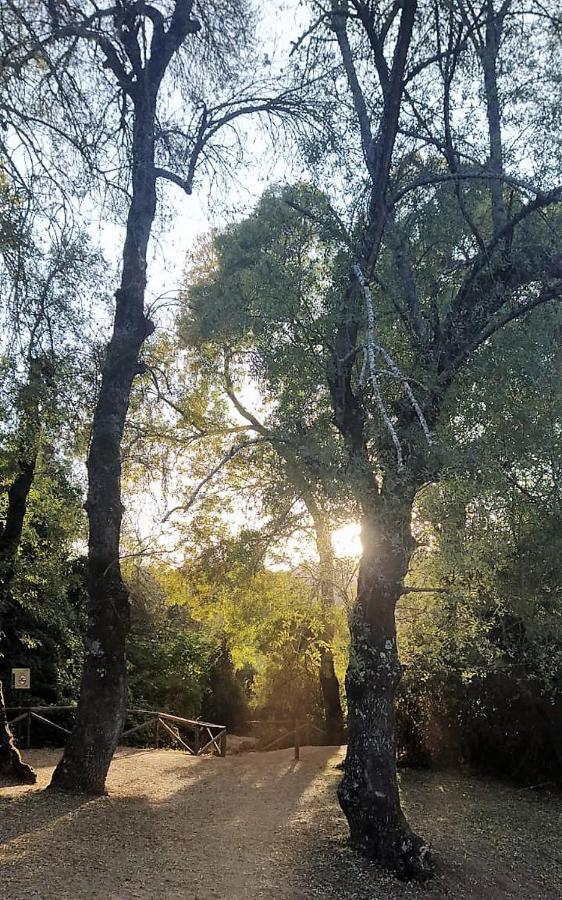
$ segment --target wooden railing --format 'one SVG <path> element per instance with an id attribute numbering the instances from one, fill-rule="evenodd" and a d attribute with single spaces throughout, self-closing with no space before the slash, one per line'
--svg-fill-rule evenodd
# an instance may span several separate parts
<path id="1" fill-rule="evenodd" d="M 143 721 L 124 729 L 121 736 L 122 740 L 143 731 L 152 730 L 155 748 L 159 747 L 162 732 L 191 755 L 199 756 L 208 751 L 214 752 L 222 757 L 226 756 L 226 740 L 227 730 L 225 726 L 198 720 L 192 720 L 159 711 L 131 708 L 127 712 L 127 720 L 136 717 L 143 717 Z M 8 714 L 16 713 L 15 717 L 10 719 L 10 727 L 25 722 L 25 744 L 28 749 L 31 745 L 31 725 L 34 720 L 59 732 L 69 736 L 71 730 L 46 717 L 45 713 L 67 712 L 76 710 L 76 706 L 32 706 L 28 707 L 11 707 L 7 709 Z M 178 733 L 181 727 L 182 734 Z"/>
<path id="2" fill-rule="evenodd" d="M 198 756 L 213 748 L 214 752 L 223 757 L 226 755 L 226 740 L 227 730 L 225 726 L 198 720 L 192 720 L 158 711 L 133 708 L 127 710 L 128 716 L 134 715 L 147 717 L 145 721 L 124 730 L 122 734 L 123 738 L 148 728 L 154 728 L 154 738 L 155 746 L 159 747 L 160 735 L 162 731 L 178 743 L 181 747 L 192 755 Z M 193 738 L 188 738 L 185 734 L 186 730 L 193 734 Z M 183 736 L 179 734 L 179 725 L 184 732 Z"/>
<path id="3" fill-rule="evenodd" d="M 310 721 L 288 720 L 255 720 L 248 723 L 250 726 L 259 725 L 265 727 L 283 728 L 282 733 L 277 735 L 273 740 L 268 741 L 265 745 L 260 744 L 258 748 L 262 751 L 274 750 L 279 744 L 294 745 L 294 760 L 300 760 L 300 748 L 302 744 L 306 742 L 307 736 L 309 740 L 311 732 L 315 732 L 322 737 L 325 737 L 325 732 Z M 289 723 L 291 727 L 287 731 L 286 727 Z"/>

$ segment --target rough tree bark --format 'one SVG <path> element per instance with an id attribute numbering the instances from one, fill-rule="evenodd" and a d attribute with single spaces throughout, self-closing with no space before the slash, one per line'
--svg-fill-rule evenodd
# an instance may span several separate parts
<path id="1" fill-rule="evenodd" d="M 188 34 L 199 30 L 199 24 L 190 18 L 192 3 L 178 0 L 167 32 L 161 25 L 155 26 L 150 57 L 142 65 L 136 38 L 129 59 L 135 78 L 124 71 L 114 54 L 106 54 L 107 64 L 132 102 L 133 112 L 131 201 L 127 219 L 120 286 L 117 291 L 113 333 L 106 352 L 99 395 L 94 414 L 91 443 L 88 458 L 88 494 L 86 506 L 89 524 L 88 576 L 89 616 L 84 667 L 75 725 L 60 762 L 53 775 L 51 786 L 98 795 L 104 793 L 107 773 L 123 727 L 126 710 L 126 640 L 130 623 L 129 595 L 120 570 L 120 534 L 123 509 L 121 501 L 121 445 L 133 378 L 143 370 L 139 358 L 142 344 L 154 328 L 144 312 L 148 244 L 156 211 L 155 131 L 158 92 L 169 62 Z M 120 25 L 122 40 L 126 50 L 130 47 L 134 24 L 126 21 Z"/>
<path id="2" fill-rule="evenodd" d="M 40 442 L 42 389 L 44 385 L 45 369 L 41 361 L 31 360 L 28 382 L 22 390 L 20 399 L 22 407 L 17 460 L 18 472 L 8 491 L 8 501 L 5 520 L 0 529 L 0 635 L 2 628 L 2 619 L 15 571 L 29 495 L 34 479 Z M 0 774 L 5 777 L 11 777 L 24 783 L 36 783 L 36 773 L 31 767 L 23 762 L 9 727 L 2 685 L 0 680 Z"/>
<path id="3" fill-rule="evenodd" d="M 414 470 L 398 469 L 392 461 L 392 443 L 384 453 L 389 462 L 382 486 L 377 483 L 369 457 L 365 434 L 366 415 L 361 400 L 354 392 L 349 371 L 341 361 L 349 358 L 349 347 L 354 345 L 357 335 L 355 325 L 339 329 L 334 363 L 329 380 L 336 423 L 343 436 L 354 475 L 352 483 L 362 517 L 362 555 L 360 563 L 357 595 L 350 617 L 350 656 L 346 678 L 348 709 L 348 746 L 343 777 L 338 790 L 338 797 L 349 824 L 351 843 L 358 851 L 395 871 L 399 877 L 423 879 L 431 876 L 433 869 L 429 845 L 410 828 L 401 808 L 397 781 L 394 712 L 394 700 L 401 673 L 396 637 L 395 608 L 403 590 L 403 583 L 414 546 L 410 525 L 417 484 L 413 475 Z"/>
<path id="4" fill-rule="evenodd" d="M 400 676 L 394 611 L 412 550 L 410 518 L 415 492 L 403 478 L 386 478 L 381 491 L 374 475 L 366 443 L 364 403 L 354 390 L 353 369 L 358 352 L 358 323 L 362 317 L 358 284 L 352 276 L 342 302 L 328 377 L 335 423 L 343 438 L 347 452 L 353 487 L 362 515 L 363 552 L 360 567 L 357 597 L 350 620 L 351 643 L 346 685 L 348 701 L 348 748 L 343 779 L 337 795 L 349 823 L 351 842 L 356 849 L 392 869 L 401 877 L 422 879 L 432 874 L 433 869 L 428 845 L 410 829 L 401 809 L 396 773 L 393 699 Z M 379 34 L 364 7 L 362 20 L 371 46 L 383 96 L 383 107 L 376 135 L 373 131 L 347 33 L 349 17 L 347 3 L 332 3 L 332 21 L 355 110 L 366 170 L 371 181 L 367 224 L 360 239 L 352 268 L 368 280 L 377 263 L 388 214 L 386 194 L 404 87 L 404 78 L 417 8 L 415 0 L 403 2 L 390 67 L 383 52 L 385 34 Z M 394 6 L 392 16 L 397 16 L 399 6 Z"/>
<path id="5" fill-rule="evenodd" d="M 128 216 L 120 287 L 116 293 L 116 307 L 113 333 L 106 354 L 99 396 L 94 415 L 88 462 L 88 495 L 86 505 L 89 523 L 88 571 L 89 615 L 83 675 L 75 725 L 61 761 L 53 774 L 52 785 L 97 794 L 104 793 L 106 775 L 123 726 L 126 706 L 126 639 L 129 628 L 129 596 L 120 571 L 121 489 L 121 444 L 133 378 L 140 372 L 139 355 L 142 344 L 153 328 L 144 313 L 147 247 L 156 208 L 156 181 L 154 173 L 154 136 L 155 96 L 152 90 L 147 98 L 140 94 L 135 100 L 135 118 L 132 155 L 133 159 L 132 200 Z"/>
<path id="6" fill-rule="evenodd" d="M 37 776 L 35 770 L 23 761 L 20 753 L 15 744 L 13 735 L 9 726 L 3 691 L 2 683 L 0 680 L 0 777 L 9 780 L 14 779 L 18 782 L 28 784 L 36 784 Z"/>
<path id="7" fill-rule="evenodd" d="M 351 643 L 350 660 L 346 676 L 348 707 L 348 746 L 344 775 L 338 790 L 338 798 L 349 823 L 351 842 L 355 849 L 395 871 L 401 878 L 423 878 L 429 876 L 432 870 L 428 844 L 411 830 L 401 809 L 396 770 L 394 700 L 401 673 L 396 640 L 395 607 L 400 596 L 413 547 L 410 525 L 413 492 L 393 492 L 364 513 L 362 525 L 363 554 L 360 565 L 357 596 L 350 619 Z"/>

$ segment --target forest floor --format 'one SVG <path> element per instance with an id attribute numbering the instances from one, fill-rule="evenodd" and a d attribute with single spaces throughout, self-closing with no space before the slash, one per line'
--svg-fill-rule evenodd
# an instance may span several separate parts
<path id="1" fill-rule="evenodd" d="M 401 785 L 405 809 L 414 827 L 432 841 L 438 868 L 437 878 L 423 887 L 402 884 L 350 851 L 346 844 L 346 828 L 335 795 L 342 752 L 335 748 L 304 747 L 297 763 L 289 750 L 215 758 L 191 758 L 177 751 L 120 749 L 110 770 L 108 797 L 92 799 L 43 790 L 59 754 L 55 751 L 31 751 L 27 756 L 40 777 L 35 787 L 5 787 L 0 790 L 0 893 L 4 900 L 102 898 L 106 900 L 218 900 L 315 900 L 395 900 L 450 897 L 455 900 L 509 898 L 532 900 L 562 897 L 562 798 L 449 772 L 402 772 Z"/>

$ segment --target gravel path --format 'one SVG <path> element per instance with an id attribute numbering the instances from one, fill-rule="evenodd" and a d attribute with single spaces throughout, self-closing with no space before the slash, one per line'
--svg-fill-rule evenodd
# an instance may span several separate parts
<path id="1" fill-rule="evenodd" d="M 106 900 L 177 900 L 260 900 L 273 897 L 277 900 L 401 900 L 408 897 L 540 900 L 562 899 L 562 798 L 513 789 L 493 782 L 465 778 L 457 773 L 408 773 L 402 776 L 405 806 L 414 825 L 433 841 L 439 865 L 439 876 L 427 887 L 403 885 L 349 851 L 345 842 L 345 824 L 334 797 L 341 752 L 334 748 L 302 748 L 300 763 L 293 762 L 291 751 L 246 754 L 223 759 L 208 757 L 194 759 L 175 751 L 120 750 L 110 770 L 109 796 L 93 800 L 43 790 L 59 754 L 53 751 L 33 751 L 27 755 L 40 774 L 38 786 L 0 789 L 0 895 L 4 900 L 102 898 Z"/>

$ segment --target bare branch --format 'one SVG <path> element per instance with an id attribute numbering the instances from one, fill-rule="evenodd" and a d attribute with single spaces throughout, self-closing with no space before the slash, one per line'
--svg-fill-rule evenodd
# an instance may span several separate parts
<path id="1" fill-rule="evenodd" d="M 353 265 L 353 272 L 360 286 L 364 297 L 367 317 L 367 340 L 365 353 L 368 364 L 369 378 L 373 391 L 375 401 L 387 430 L 395 447 L 398 469 L 403 469 L 403 455 L 401 445 L 396 431 L 384 404 L 377 378 L 376 359 L 375 330 L 375 320 L 373 300 L 368 284 L 359 265 Z"/>

